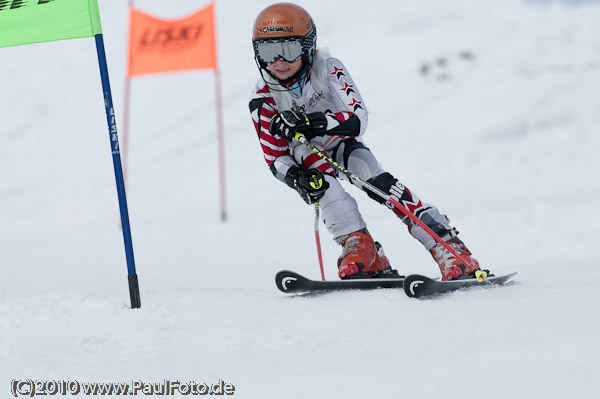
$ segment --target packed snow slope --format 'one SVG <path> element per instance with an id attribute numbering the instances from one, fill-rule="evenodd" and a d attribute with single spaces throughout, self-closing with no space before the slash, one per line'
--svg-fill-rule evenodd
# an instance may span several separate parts
<path id="1" fill-rule="evenodd" d="M 129 310 L 127 275 L 109 140 L 93 38 L 0 49 L 0 396 L 9 398 L 12 379 L 100 382 L 225 381 L 235 386 L 235 398 L 592 398 L 600 365 L 598 282 L 600 278 L 600 134 L 600 6 L 599 2 L 437 0 L 301 1 L 318 26 L 318 44 L 345 62 L 371 113 L 365 141 L 385 167 L 422 198 L 448 215 L 480 263 L 498 274 L 517 271 L 516 283 L 502 288 L 458 292 L 433 300 L 410 300 L 400 289 L 290 297 L 277 291 L 273 277 L 279 269 L 291 269 L 313 278 L 320 278 L 313 230 L 314 210 L 272 176 L 264 162 L 246 105 L 257 76 L 250 40 L 254 17 L 270 2 L 220 0 L 216 7 L 225 127 L 227 222 L 220 221 L 214 72 L 200 71 L 142 77 L 132 80 L 127 191 L 142 308 Z M 434 261 L 392 213 L 349 184 L 373 235 L 382 243 L 393 265 L 402 273 L 439 274 Z M 99 0 L 116 112 L 122 132 L 127 44 L 127 1 Z M 162 18 L 180 18 L 207 4 L 201 1 L 139 0 L 137 7 Z M 336 279 L 335 262 L 340 250 L 320 224 L 327 279 Z"/>

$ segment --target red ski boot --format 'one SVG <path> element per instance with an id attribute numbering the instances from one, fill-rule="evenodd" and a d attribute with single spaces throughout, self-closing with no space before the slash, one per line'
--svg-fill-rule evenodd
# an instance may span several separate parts
<path id="1" fill-rule="evenodd" d="M 473 273 L 477 270 L 479 270 L 479 262 L 471 256 L 471 253 L 460 239 L 455 237 L 446 243 L 470 264 L 469 266 L 466 265 L 459 259 L 438 242 L 430 251 L 434 259 L 439 265 L 442 275 L 442 280 L 446 281 L 464 278 L 471 278 L 475 277 Z"/>
<path id="2" fill-rule="evenodd" d="M 384 277 L 392 277 L 397 276 L 397 272 L 391 268 L 388 259 L 383 253 L 381 246 L 374 242 L 366 228 L 341 238 L 340 243 L 343 247 L 343 251 L 338 260 L 339 277 L 342 279 L 355 278 Z"/>

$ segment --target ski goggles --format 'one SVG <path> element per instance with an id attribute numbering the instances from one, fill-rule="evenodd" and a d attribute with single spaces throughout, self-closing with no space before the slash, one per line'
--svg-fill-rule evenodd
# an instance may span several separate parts
<path id="1" fill-rule="evenodd" d="M 275 62 L 278 58 L 286 62 L 291 63 L 298 60 L 303 55 L 303 46 L 301 38 L 291 39 L 263 40 L 255 41 L 254 45 L 255 55 L 259 60 L 267 64 Z"/>

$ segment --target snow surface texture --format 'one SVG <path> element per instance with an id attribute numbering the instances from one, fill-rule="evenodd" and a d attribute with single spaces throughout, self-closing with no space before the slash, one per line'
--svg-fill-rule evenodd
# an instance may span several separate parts
<path id="1" fill-rule="evenodd" d="M 0 396 L 8 398 L 11 379 L 76 380 L 83 382 L 159 382 L 167 379 L 212 383 L 222 379 L 236 386 L 234 398 L 595 398 L 600 352 L 599 272 L 600 254 L 600 156 L 600 3 L 566 2 L 443 0 L 302 1 L 319 28 L 319 44 L 343 60 L 359 87 L 371 112 L 366 141 L 385 167 L 422 198 L 448 215 L 481 264 L 497 273 L 518 271 L 517 283 L 504 288 L 458 292 L 433 300 L 409 300 L 401 290 L 350 292 L 309 297 L 288 297 L 275 289 L 274 273 L 285 268 L 319 279 L 313 228 L 314 210 L 272 176 L 263 160 L 246 104 L 257 75 L 249 38 L 254 17 L 270 2 L 221 0 L 217 4 L 218 36 L 225 119 L 228 221 L 220 222 L 213 73 L 209 71 L 150 76 L 133 79 L 127 191 L 142 308 L 129 310 L 126 268 L 110 149 L 93 38 L 0 49 L 0 375 Z M 390 212 L 350 185 L 370 229 L 400 273 L 438 274 L 437 265 Z M 121 132 L 128 18 L 126 1 L 99 0 L 115 106 Z M 204 6 L 203 1 L 137 1 L 137 7 L 163 18 L 178 18 Z M 320 224 L 327 279 L 336 279 L 335 261 L 340 250 Z"/>

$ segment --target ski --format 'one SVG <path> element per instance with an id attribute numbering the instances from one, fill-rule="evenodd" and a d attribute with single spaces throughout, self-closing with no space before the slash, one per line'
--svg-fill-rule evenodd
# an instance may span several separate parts
<path id="1" fill-rule="evenodd" d="M 418 274 L 413 274 L 406 276 L 403 288 L 408 297 L 421 298 L 446 293 L 462 289 L 474 287 L 483 287 L 503 284 L 517 274 L 517 272 L 499 276 L 489 276 L 486 280 L 479 282 L 476 278 L 471 279 L 444 281 L 434 279 Z"/>
<path id="2" fill-rule="evenodd" d="M 363 290 L 367 289 L 386 288 L 403 288 L 404 275 L 397 278 L 381 278 L 355 279 L 328 281 L 311 280 L 295 272 L 286 270 L 282 270 L 277 273 L 275 279 L 277 287 L 284 293 L 308 293 L 359 289 Z"/>

